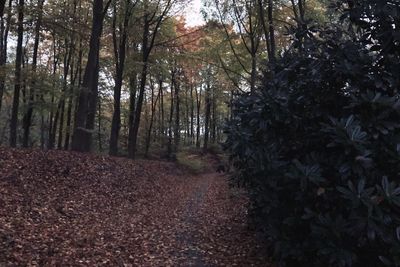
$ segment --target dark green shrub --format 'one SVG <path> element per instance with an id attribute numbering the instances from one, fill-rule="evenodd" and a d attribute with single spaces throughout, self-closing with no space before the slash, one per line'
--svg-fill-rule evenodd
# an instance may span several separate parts
<path id="1" fill-rule="evenodd" d="M 346 7 L 341 19 L 355 31 L 333 26 L 318 30 L 311 28 L 301 43 L 296 43 L 277 64 L 273 72 L 266 74 L 264 83 L 258 92 L 240 97 L 234 105 L 235 117 L 228 123 L 226 147 L 237 170 L 239 180 L 248 187 L 252 202 L 252 214 L 257 226 L 265 234 L 273 256 L 280 264 L 290 266 L 400 266 L 400 103 L 399 99 L 400 77 L 400 3 L 395 1 L 345 1 L 358 4 Z M 343 7 L 342 3 L 337 3 L 337 7 Z"/>

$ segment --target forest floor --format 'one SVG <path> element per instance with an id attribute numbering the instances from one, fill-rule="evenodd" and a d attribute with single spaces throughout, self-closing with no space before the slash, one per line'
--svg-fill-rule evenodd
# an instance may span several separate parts
<path id="1" fill-rule="evenodd" d="M 69 152 L 32 150 L 0 148 L 0 266 L 220 266 L 268 266 L 263 250 L 257 240 L 256 234 L 250 230 L 247 224 L 247 200 L 243 191 L 229 187 L 227 176 L 215 173 L 212 168 L 200 174 L 193 174 L 173 163 L 139 160 L 135 161 L 98 155 L 81 154 Z"/>

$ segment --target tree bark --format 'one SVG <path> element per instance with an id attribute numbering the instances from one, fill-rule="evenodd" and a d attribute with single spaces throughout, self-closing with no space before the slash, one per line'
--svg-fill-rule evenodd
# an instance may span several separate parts
<path id="1" fill-rule="evenodd" d="M 94 128 L 95 118 L 97 106 L 98 90 L 99 62 L 100 40 L 102 34 L 104 17 L 111 2 L 111 0 L 108 1 L 104 8 L 103 4 L 103 0 L 94 0 L 93 5 L 93 18 L 89 49 L 89 54 L 84 76 L 78 99 L 77 110 L 75 117 L 75 123 L 74 132 L 72 140 L 72 151 L 89 152 L 92 146 L 92 135 Z"/>
<path id="2" fill-rule="evenodd" d="M 1 37 L 0 35 L 1 39 L 0 46 L 1 44 L 0 55 L 0 67 L 2 67 L 6 64 L 7 60 L 8 37 L 11 22 L 12 12 L 11 14 L 12 4 L 12 0 L 9 0 L 8 10 L 7 14 L 6 25 L 4 25 L 4 18 L 2 15 L 1 20 L 1 33 L 0 31 Z M 2 101 L 5 88 L 5 75 L 0 75 L 0 110 L 1 112 L 2 105 Z"/>
<path id="3" fill-rule="evenodd" d="M 159 81 L 160 99 L 159 110 L 160 108 L 160 117 L 159 115 L 160 123 L 160 130 L 159 128 L 160 133 L 160 137 L 161 147 L 163 148 L 165 145 L 165 126 L 164 121 L 165 117 L 164 104 L 164 94 L 163 85 L 163 81 L 160 77 Z"/>
<path id="4" fill-rule="evenodd" d="M 24 122 L 23 129 L 24 127 L 23 143 L 23 147 L 28 147 L 29 143 L 29 139 L 31 123 L 32 119 L 34 103 L 35 99 L 36 81 L 36 75 L 37 63 L 38 51 L 40 39 L 40 32 L 42 21 L 44 0 L 39 0 L 38 5 L 38 16 L 35 28 L 35 36 L 33 53 L 32 66 L 32 80 L 31 84 L 29 100 L 28 104 L 28 108 L 24 118 Z"/>
<path id="5" fill-rule="evenodd" d="M 130 6 L 128 6 L 128 0 L 125 12 L 123 25 L 120 24 L 119 29 L 121 36 L 118 44 L 116 24 L 117 16 L 116 6 L 114 6 L 113 31 L 113 41 L 115 60 L 115 65 L 116 71 L 115 76 L 114 99 L 114 110 L 112 120 L 111 131 L 109 145 L 109 154 L 115 157 L 118 153 L 118 146 L 119 134 L 121 126 L 121 93 L 125 63 L 126 54 L 127 32 L 128 25 L 130 17 Z"/>
<path id="6" fill-rule="evenodd" d="M 209 134 L 209 130 L 211 111 L 211 103 L 210 94 L 211 89 L 210 74 L 210 70 L 208 70 L 207 80 L 206 82 L 205 101 L 205 122 L 204 137 L 203 152 L 206 153 L 208 149 Z"/>
<path id="7" fill-rule="evenodd" d="M 196 138 L 196 147 L 199 148 L 200 148 L 200 140 L 201 126 L 200 119 L 201 101 L 201 85 L 198 93 L 197 88 L 195 89 L 196 97 L 197 110 L 196 114 L 197 116 L 196 123 L 197 121 Z"/>
<path id="8" fill-rule="evenodd" d="M 172 128 L 173 130 L 173 124 L 174 106 L 174 85 L 173 81 L 175 78 L 174 76 L 175 74 L 173 70 L 171 73 L 171 85 L 170 104 L 169 124 L 168 131 L 168 138 L 167 153 L 167 157 L 170 159 L 172 159 L 173 150 L 172 145 L 173 137 L 173 133 Z"/>
<path id="9" fill-rule="evenodd" d="M 68 151 L 70 144 L 71 133 L 72 119 L 72 114 L 73 104 L 75 96 L 74 91 L 75 93 L 74 87 L 75 89 L 77 78 L 78 80 L 78 84 L 80 84 L 80 78 L 81 74 L 83 53 L 82 46 L 82 41 L 81 39 L 79 46 L 78 61 L 77 59 L 75 74 L 74 71 L 74 64 L 71 65 L 71 84 L 69 94 L 69 98 L 67 112 L 66 133 L 64 145 L 64 149 Z"/>
<path id="10" fill-rule="evenodd" d="M 139 129 L 142 109 L 144 97 L 146 83 L 148 72 L 148 59 L 150 51 L 148 50 L 149 44 L 149 38 L 150 22 L 148 18 L 149 14 L 147 12 L 144 17 L 144 24 L 142 42 L 142 59 L 143 65 L 141 73 L 141 78 L 138 98 L 135 112 L 135 116 L 133 125 L 132 130 L 132 139 L 128 140 L 131 142 L 131 150 L 130 158 L 134 159 L 136 155 L 137 143 Z"/>
<path id="11" fill-rule="evenodd" d="M 2 17 L 4 13 L 4 9 L 6 1 L 7 0 L 0 0 L 0 17 Z"/>
<path id="12" fill-rule="evenodd" d="M 215 87 L 212 87 L 211 92 L 211 101 L 212 111 L 212 115 L 211 126 L 212 124 L 211 131 L 211 139 L 213 144 L 217 143 L 216 142 L 217 136 L 217 109 L 215 91 Z"/>
<path id="13" fill-rule="evenodd" d="M 174 153 L 177 153 L 179 148 L 180 142 L 180 81 L 177 79 L 176 75 L 174 81 L 174 86 L 175 110 L 175 118 L 174 137 Z"/>
<path id="14" fill-rule="evenodd" d="M 194 140 L 194 104 L 193 87 L 194 87 L 192 81 L 190 84 L 190 118 L 190 132 L 191 144 L 193 144 Z"/>
<path id="15" fill-rule="evenodd" d="M 59 61 L 56 40 L 55 36 L 55 32 L 53 32 L 53 74 L 53 84 L 51 94 L 50 112 L 49 116 L 48 129 L 48 149 L 52 149 L 54 148 L 55 138 L 53 134 L 54 113 L 55 95 L 55 81 L 57 72 L 58 62 Z"/>
<path id="16" fill-rule="evenodd" d="M 24 29 L 23 25 L 24 15 L 24 0 L 19 0 L 18 7 L 18 20 L 17 35 L 18 35 L 16 52 L 15 75 L 15 80 L 13 101 L 11 117 L 10 124 L 10 147 L 16 147 L 17 143 L 17 134 L 18 120 L 19 102 L 21 86 L 21 68 L 23 56 L 22 54 L 23 34 Z"/>
<path id="17" fill-rule="evenodd" d="M 150 120 L 147 134 L 146 138 L 145 147 L 145 157 L 148 157 L 151 141 L 151 136 L 153 128 L 155 112 L 156 112 L 157 103 L 160 97 L 161 89 L 160 87 L 159 90 L 157 97 L 155 97 L 154 90 L 154 86 L 152 83 L 151 88 L 151 109 Z"/>
<path id="18" fill-rule="evenodd" d="M 276 51 L 275 32 L 274 24 L 273 11 L 273 0 L 268 0 L 268 11 L 269 35 L 271 54 L 269 59 L 272 64 L 275 64 L 276 58 Z"/>
<path id="19" fill-rule="evenodd" d="M 128 130 L 128 157 L 133 159 L 134 155 L 134 148 L 132 143 L 133 137 L 133 129 L 135 114 L 137 86 L 137 76 L 135 72 L 130 78 L 129 81 L 130 96 L 129 103 L 129 109 Z"/>
<path id="20" fill-rule="evenodd" d="M 145 90 L 146 81 L 148 72 L 148 60 L 151 52 L 154 46 L 155 40 L 161 25 L 165 17 L 170 9 L 172 4 L 172 0 L 167 0 L 163 9 L 158 17 L 156 16 L 156 12 L 158 12 L 160 6 L 157 5 L 156 10 L 151 15 L 148 11 L 148 3 L 146 0 L 144 3 L 143 29 L 142 46 L 142 65 L 141 79 L 137 104 L 135 114 L 134 123 L 132 129 L 131 149 L 131 153 L 130 158 L 134 159 L 136 155 L 138 134 L 140 125 L 143 102 Z M 150 30 L 150 25 L 156 25 Z M 158 1 L 158 5 L 162 2 Z"/>

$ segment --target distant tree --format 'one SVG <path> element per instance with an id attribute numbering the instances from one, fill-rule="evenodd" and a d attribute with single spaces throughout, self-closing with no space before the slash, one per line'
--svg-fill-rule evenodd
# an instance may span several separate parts
<path id="1" fill-rule="evenodd" d="M 17 143 L 18 116 L 19 111 L 20 93 L 22 83 L 21 70 L 22 63 L 23 57 L 23 48 L 22 50 L 23 43 L 24 25 L 23 27 L 24 19 L 24 0 L 19 0 L 17 7 L 18 11 L 17 42 L 16 52 L 15 71 L 15 79 L 13 100 L 11 117 L 10 124 L 10 147 L 16 147 Z"/>

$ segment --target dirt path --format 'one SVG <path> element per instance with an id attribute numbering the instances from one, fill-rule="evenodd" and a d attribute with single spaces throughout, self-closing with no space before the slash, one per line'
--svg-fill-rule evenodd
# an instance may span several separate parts
<path id="1" fill-rule="evenodd" d="M 175 240 L 171 244 L 173 252 L 173 266 L 193 266 L 197 267 L 208 266 L 268 266 L 267 261 L 263 256 L 260 248 L 256 241 L 256 235 L 248 230 L 246 218 L 247 214 L 246 199 L 243 192 L 229 187 L 227 177 L 214 173 L 210 173 L 197 176 L 179 177 L 180 182 L 176 192 L 179 202 L 175 205 L 177 217 L 169 216 L 171 225 L 175 230 Z"/>
<path id="2" fill-rule="evenodd" d="M 46 154 L 36 151 L 5 151 L 0 149 L 0 239 L 0 266 L 197 266 L 268 266 L 256 238 L 255 234 L 248 229 L 246 220 L 247 212 L 246 206 L 247 200 L 243 193 L 228 186 L 227 177 L 214 173 L 192 176 L 178 170 L 175 165 L 169 163 L 142 161 L 128 161 L 124 159 L 107 158 L 61 152 L 53 152 Z"/>

